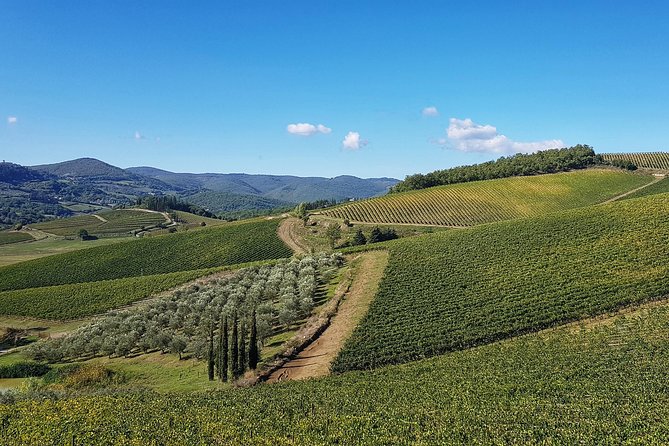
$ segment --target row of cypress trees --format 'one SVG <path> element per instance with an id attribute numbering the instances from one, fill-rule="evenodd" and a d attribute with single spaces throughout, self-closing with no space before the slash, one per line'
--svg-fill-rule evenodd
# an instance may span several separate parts
<path id="1" fill-rule="evenodd" d="M 227 315 L 222 317 L 217 331 L 211 325 L 209 336 L 208 363 L 208 377 L 211 382 L 217 377 L 220 381 L 227 382 L 230 376 L 233 381 L 243 375 L 247 369 L 256 370 L 259 360 L 259 355 L 257 331 L 256 311 L 254 307 L 252 312 L 248 346 L 246 340 L 247 328 L 245 324 L 240 322 L 236 312 L 232 318 L 231 325 L 231 334 Z"/>

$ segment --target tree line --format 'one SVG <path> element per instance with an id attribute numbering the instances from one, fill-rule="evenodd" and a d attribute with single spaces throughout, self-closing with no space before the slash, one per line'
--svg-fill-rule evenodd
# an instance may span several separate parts
<path id="1" fill-rule="evenodd" d="M 435 186 L 516 176 L 525 176 L 559 172 L 585 168 L 601 164 L 609 164 L 589 146 L 580 144 L 572 147 L 540 151 L 530 154 L 518 154 L 507 157 L 502 157 L 496 160 L 473 165 L 461 166 L 443 170 L 434 171 L 430 173 L 410 175 L 390 189 L 391 193 L 422 189 Z"/>

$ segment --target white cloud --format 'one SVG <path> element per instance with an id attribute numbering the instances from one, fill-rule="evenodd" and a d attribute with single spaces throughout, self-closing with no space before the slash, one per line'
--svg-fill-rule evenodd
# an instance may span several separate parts
<path id="1" fill-rule="evenodd" d="M 434 117 L 439 115 L 439 113 L 438 109 L 434 106 L 428 106 L 430 107 L 425 107 L 422 111 L 422 115 L 428 117 Z"/>
<path id="2" fill-rule="evenodd" d="M 139 140 L 145 139 L 145 138 L 139 131 L 135 131 L 134 135 L 134 139 Z"/>
<path id="3" fill-rule="evenodd" d="M 302 136 L 310 136 L 319 133 L 323 134 L 327 134 L 331 133 L 332 129 L 325 126 L 321 124 L 315 125 L 308 123 L 298 123 L 294 124 L 289 124 L 286 128 L 287 132 L 292 134 Z"/>
<path id="4" fill-rule="evenodd" d="M 343 148 L 347 150 L 358 150 L 368 144 L 368 141 L 361 139 L 359 132 L 349 131 L 342 141 Z"/>
<path id="5" fill-rule="evenodd" d="M 480 152 L 502 154 L 525 153 L 529 153 L 547 149 L 564 147 L 563 141 L 558 139 L 530 142 L 519 142 L 511 140 L 506 136 L 497 132 L 497 128 L 491 125 L 480 125 L 474 122 L 470 119 L 463 119 L 451 118 L 447 132 L 448 139 L 441 138 L 436 141 L 438 144 L 449 146 L 454 149 L 466 152 Z"/>
<path id="6" fill-rule="evenodd" d="M 15 116 L 8 116 L 7 119 L 7 123 L 10 124 L 16 124 L 18 122 L 18 118 Z"/>

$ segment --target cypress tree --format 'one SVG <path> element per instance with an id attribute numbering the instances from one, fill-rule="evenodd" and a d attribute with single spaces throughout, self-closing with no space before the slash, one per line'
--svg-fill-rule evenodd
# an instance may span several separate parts
<path id="1" fill-rule="evenodd" d="M 221 369 L 221 377 L 224 382 L 227 382 L 228 378 L 228 342 L 228 324 L 227 317 L 224 317 L 222 340 L 221 350 L 220 351 L 222 356 Z"/>
<path id="2" fill-rule="evenodd" d="M 256 370 L 259 359 L 259 355 L 257 336 L 257 330 L 256 311 L 254 307 L 252 314 L 251 327 L 249 346 L 249 369 Z"/>
<path id="3" fill-rule="evenodd" d="M 214 339 L 213 323 L 210 329 L 209 341 L 208 358 L 208 376 L 210 381 L 214 381 L 214 363 L 215 365 L 214 356 L 214 348 L 213 337 Z"/>
<path id="4" fill-rule="evenodd" d="M 238 362 L 239 357 L 238 348 L 239 344 L 238 339 L 238 321 L 236 313 L 233 318 L 233 322 L 231 344 L 231 367 L 234 379 L 238 376 L 237 374 L 239 369 Z"/>
<path id="5" fill-rule="evenodd" d="M 246 325 L 242 322 L 240 329 L 239 351 L 238 372 L 238 376 L 243 375 L 246 369 L 247 364 L 246 347 Z"/>
<path id="6" fill-rule="evenodd" d="M 215 355 L 216 361 L 216 374 L 221 381 L 222 379 L 222 370 L 223 372 L 222 364 L 223 356 L 222 358 L 223 330 L 223 316 L 220 319 L 219 327 L 216 344 L 216 351 Z"/>

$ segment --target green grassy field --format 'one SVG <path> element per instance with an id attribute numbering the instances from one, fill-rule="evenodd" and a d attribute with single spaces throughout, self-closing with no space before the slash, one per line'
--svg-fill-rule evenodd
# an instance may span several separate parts
<path id="1" fill-rule="evenodd" d="M 29 225 L 36 229 L 53 234 L 63 236 L 77 236 L 80 230 L 85 229 L 89 234 L 94 235 L 128 234 L 134 230 L 138 230 L 144 227 L 152 227 L 157 225 L 166 221 L 165 217 L 160 213 L 135 210 L 112 210 L 101 212 L 97 214 L 101 219 L 91 215 L 85 215 L 53 220 L 48 222 Z"/>
<path id="2" fill-rule="evenodd" d="M 0 234 L 0 246 L 3 245 L 11 244 L 19 242 L 35 240 L 30 234 L 23 232 L 6 231 L 2 231 Z"/>
<path id="3" fill-rule="evenodd" d="M 603 313 L 627 305 L 669 296 L 669 193 L 636 200 L 632 200 L 559 213 L 541 217 L 486 225 L 466 230 L 442 232 L 418 238 L 401 240 L 388 244 L 391 255 L 380 289 L 366 316 L 347 343 L 333 366 L 336 371 L 370 368 L 392 363 L 400 363 L 475 346 L 551 326 Z"/>
<path id="4" fill-rule="evenodd" d="M 490 222 L 535 216 L 551 212 L 581 207 L 599 203 L 652 181 L 652 176 L 605 169 L 588 169 L 579 171 L 555 174 L 471 182 L 430 188 L 422 190 L 391 194 L 381 197 L 342 205 L 323 212 L 327 216 L 354 221 L 377 223 L 419 224 L 453 226 L 470 226 Z"/>
<path id="5" fill-rule="evenodd" d="M 665 373 L 669 366 L 669 345 L 666 341 L 669 310 L 665 304 L 598 322 L 571 326 L 399 366 L 392 366 L 369 372 L 353 372 L 319 380 L 204 393 L 162 395 L 146 393 L 89 396 L 59 400 L 26 401 L 0 407 L 0 441 L 4 444 L 260 444 L 264 445 L 329 444 L 557 444 L 657 444 L 669 443 L 669 395 Z"/>
<path id="6" fill-rule="evenodd" d="M 268 220 L 222 225 L 218 227 L 148 238 L 87 249 L 28 261 L 2 267 L 0 273 L 3 279 L 0 285 L 0 291 L 5 291 L 84 282 L 91 282 L 129 277 L 193 270 L 285 257 L 289 257 L 293 252 L 281 242 L 276 233 L 278 220 Z"/>

